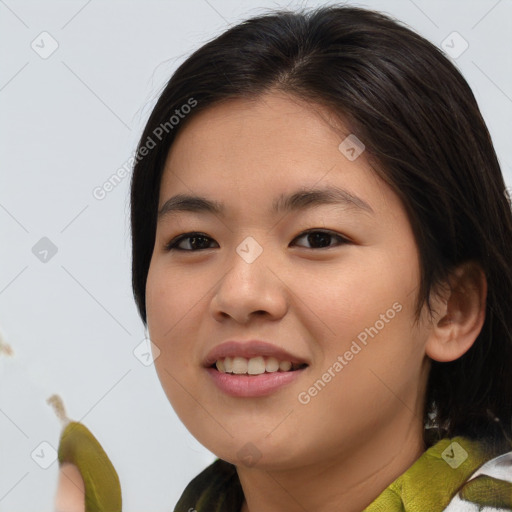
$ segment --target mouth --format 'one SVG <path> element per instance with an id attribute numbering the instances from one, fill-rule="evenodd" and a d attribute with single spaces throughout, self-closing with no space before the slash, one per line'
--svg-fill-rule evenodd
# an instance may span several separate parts
<path id="1" fill-rule="evenodd" d="M 216 370 L 221 373 L 226 374 L 248 376 L 248 377 L 262 375 L 262 374 L 283 373 L 293 372 L 304 369 L 308 366 L 306 363 L 299 363 L 286 360 L 280 360 L 272 356 L 267 357 L 259 356 L 249 358 L 238 356 L 233 357 L 226 357 L 217 359 L 209 368 Z"/>
<path id="2" fill-rule="evenodd" d="M 252 398 L 268 396 L 292 385 L 306 370 L 309 365 L 307 360 L 286 350 L 278 345 L 260 340 L 239 341 L 231 340 L 216 346 L 209 352 L 203 361 L 203 365 L 213 382 L 222 393 L 238 398 Z"/>
<path id="3" fill-rule="evenodd" d="M 216 387 L 225 394 L 237 398 L 253 398 L 269 396 L 291 385 L 305 372 L 308 366 L 306 363 L 292 362 L 288 360 L 279 360 L 273 357 L 258 356 L 249 358 L 236 356 L 232 357 L 228 356 L 217 360 L 211 365 L 205 368 Z"/>

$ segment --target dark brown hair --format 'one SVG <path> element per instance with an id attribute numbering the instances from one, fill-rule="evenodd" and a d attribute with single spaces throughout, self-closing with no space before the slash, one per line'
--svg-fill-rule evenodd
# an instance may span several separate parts
<path id="1" fill-rule="evenodd" d="M 473 346 L 457 361 L 442 363 L 433 360 L 428 384 L 424 422 L 431 422 L 438 436 L 512 437 L 512 266 L 512 216 L 500 167 L 487 128 L 470 87 L 457 69 L 438 48 L 396 20 L 383 14 L 355 7 L 331 6 L 303 12 L 274 11 L 240 23 L 198 49 L 173 74 L 152 111 L 140 141 L 131 184 L 131 211 L 133 259 L 132 274 L 134 295 L 141 317 L 146 323 L 145 286 L 154 244 L 160 184 L 164 163 L 175 136 L 195 114 L 217 103 L 234 98 L 253 98 L 274 89 L 329 108 L 364 144 L 373 168 L 400 197 L 408 213 L 421 258 L 421 279 L 417 305 L 418 315 L 425 302 L 430 309 L 429 294 L 459 263 L 476 260 L 486 274 L 488 289 L 485 324 Z M 195 107 L 175 125 L 168 121 L 184 105 L 193 103 Z M 158 144 L 148 151 L 149 139 Z"/>

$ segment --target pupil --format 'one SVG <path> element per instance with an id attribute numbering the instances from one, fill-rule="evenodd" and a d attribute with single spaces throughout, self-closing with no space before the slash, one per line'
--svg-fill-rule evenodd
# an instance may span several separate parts
<path id="1" fill-rule="evenodd" d="M 329 245 L 329 241 L 330 235 L 326 233 L 318 232 L 316 233 L 312 233 L 308 235 L 308 242 L 313 246 L 314 246 L 319 243 L 323 247 L 324 247 Z M 321 242 L 325 242 L 324 246 Z"/>
<path id="2" fill-rule="evenodd" d="M 195 236 L 190 238 L 190 244 L 193 249 L 203 248 L 205 247 L 201 247 L 201 242 L 197 243 L 195 242 L 198 240 L 205 242 L 205 241 L 208 242 L 207 241 L 206 237 L 202 236 Z M 206 245 L 207 246 L 209 244 L 206 244 Z"/>

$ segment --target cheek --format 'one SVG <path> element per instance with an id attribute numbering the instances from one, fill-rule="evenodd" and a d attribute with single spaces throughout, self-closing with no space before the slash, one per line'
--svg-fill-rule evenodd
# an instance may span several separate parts
<path id="1" fill-rule="evenodd" d="M 326 401 L 336 395 L 336 400 L 347 401 L 357 409 L 359 400 L 366 404 L 374 396 L 376 408 L 383 399 L 390 399 L 389 391 L 379 378 L 396 391 L 413 385 L 422 363 L 424 353 L 421 335 L 414 327 L 414 312 L 419 273 L 419 269 L 414 251 L 406 254 L 391 255 L 375 253 L 369 256 L 372 264 L 365 258 L 354 258 L 351 264 L 330 269 L 326 267 L 304 280 L 296 280 L 293 290 L 315 314 L 303 314 L 300 321 L 315 335 L 319 348 L 315 355 L 319 374 L 312 377 L 320 378 L 322 373 L 333 367 L 341 355 L 344 359 L 342 374 L 345 384 L 339 387 L 333 386 L 330 392 L 323 395 Z M 347 387 L 359 386 L 359 391 L 353 394 L 352 399 L 343 397 Z"/>
<path id="2" fill-rule="evenodd" d="M 146 287 L 146 306 L 148 327 L 153 341 L 159 341 L 166 346 L 174 337 L 175 330 L 179 330 L 181 322 L 194 310 L 204 293 L 203 287 L 197 285 L 185 271 L 169 268 L 164 262 L 158 261 L 150 266 Z"/>
<path id="3" fill-rule="evenodd" d="M 152 264 L 149 271 L 146 289 L 146 300 L 147 322 L 150 339 L 160 352 L 154 363 L 166 393 L 170 392 L 174 381 L 168 375 L 183 374 L 191 364 L 192 358 L 189 351 L 192 344 L 187 342 L 187 335 L 183 332 L 191 312 L 198 300 L 195 296 L 194 289 L 181 273 L 181 278 L 179 272 L 169 272 L 161 266 Z"/>
<path id="4" fill-rule="evenodd" d="M 347 261 L 317 265 L 313 271 L 287 275 L 286 281 L 293 295 L 300 299 L 296 301 L 297 307 L 305 312 L 309 310 L 310 314 L 301 317 L 301 321 L 311 322 L 309 326 L 314 331 L 314 324 L 324 328 L 328 340 L 347 340 L 356 337 L 360 332 L 377 324 L 379 332 L 393 323 L 397 328 L 405 317 L 412 317 L 414 310 L 414 303 L 419 276 L 417 265 L 414 254 L 403 258 L 399 255 L 392 257 L 378 250 L 372 251 L 366 248 L 359 253 L 353 252 Z M 405 323 L 404 328 L 410 328 L 411 324 Z"/>
<path id="5" fill-rule="evenodd" d="M 190 337 L 194 306 L 200 307 L 199 301 L 204 292 L 191 285 L 184 272 L 173 272 L 161 265 L 152 263 L 149 270 L 146 288 L 146 305 L 148 330 L 151 341 L 160 351 L 158 356 L 155 360 L 155 368 L 164 391 L 169 401 L 181 419 L 185 422 L 193 405 L 188 398 L 188 394 L 183 392 L 183 386 L 195 395 L 193 373 L 196 369 L 193 348 L 194 344 L 190 342 Z"/>

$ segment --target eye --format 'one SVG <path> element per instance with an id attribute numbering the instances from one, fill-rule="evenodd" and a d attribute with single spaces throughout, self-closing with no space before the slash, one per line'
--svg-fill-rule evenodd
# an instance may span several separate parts
<path id="1" fill-rule="evenodd" d="M 206 249 L 212 248 L 210 244 L 215 243 L 218 248 L 218 244 L 212 238 L 203 233 L 197 232 L 192 232 L 179 235 L 165 245 L 165 250 L 168 251 L 174 250 L 190 252 L 195 252 Z M 311 229 L 302 233 L 293 240 L 296 241 L 302 238 L 306 238 L 308 242 L 311 246 L 305 248 L 314 249 L 333 247 L 331 243 L 333 238 L 339 242 L 335 245 L 341 245 L 350 243 L 350 241 L 342 236 L 330 231 L 326 230 Z"/>
<path id="2" fill-rule="evenodd" d="M 165 249 L 168 251 L 174 250 L 183 251 L 194 252 L 198 250 L 208 249 L 213 239 L 202 233 L 196 232 L 192 232 L 188 233 L 185 233 L 175 238 L 165 245 Z"/>
<path id="3" fill-rule="evenodd" d="M 298 240 L 302 238 L 306 238 L 309 244 L 310 244 L 314 247 L 305 247 L 312 249 L 334 247 L 329 243 L 334 237 L 340 242 L 336 245 L 341 245 L 350 243 L 350 241 L 342 236 L 335 233 L 327 230 L 322 230 L 312 229 L 304 232 L 300 235 L 294 239 L 294 241 Z"/>

